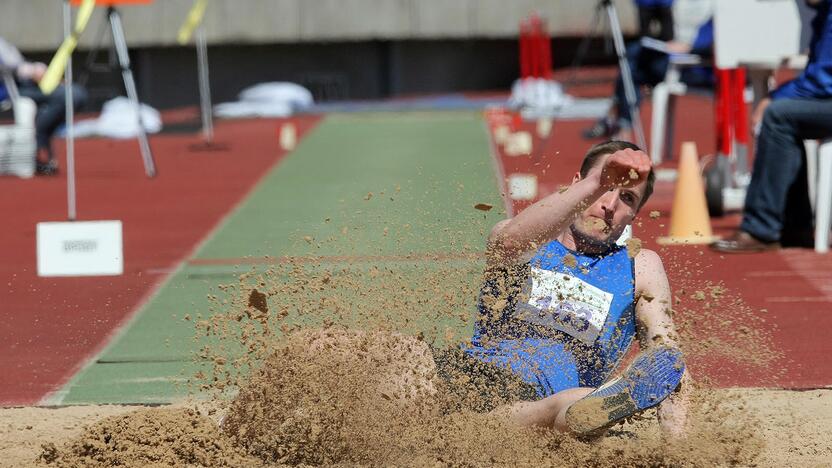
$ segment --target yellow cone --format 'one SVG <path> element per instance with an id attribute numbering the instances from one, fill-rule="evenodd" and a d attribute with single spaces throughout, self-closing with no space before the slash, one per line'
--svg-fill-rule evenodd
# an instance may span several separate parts
<path id="1" fill-rule="evenodd" d="M 661 244 L 707 244 L 716 240 L 712 233 L 703 183 L 699 168 L 697 150 L 694 142 L 684 142 L 681 147 L 681 152 L 674 198 L 671 215 L 669 236 L 656 239 Z"/>

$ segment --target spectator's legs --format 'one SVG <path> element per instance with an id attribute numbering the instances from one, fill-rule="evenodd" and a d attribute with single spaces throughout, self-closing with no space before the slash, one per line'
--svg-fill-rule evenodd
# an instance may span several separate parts
<path id="1" fill-rule="evenodd" d="M 668 60 L 666 55 L 649 49 L 643 48 L 639 41 L 628 44 L 627 51 L 627 58 L 631 73 L 636 94 L 636 106 L 640 103 L 641 97 L 640 86 L 645 85 L 653 85 L 659 82 L 664 78 L 668 64 Z M 630 139 L 622 136 L 630 131 L 631 123 L 630 109 L 627 102 L 623 79 L 620 74 L 616 80 L 613 102 L 608 114 L 599 120 L 594 125 L 583 132 L 584 138 L 592 139 L 601 137 L 605 138 Z"/>
<path id="2" fill-rule="evenodd" d="M 50 160 L 54 158 L 51 149 L 50 141 L 59 126 L 65 122 L 66 105 L 65 107 L 66 89 L 64 86 L 59 86 L 54 92 L 45 97 L 42 104 L 39 104 L 35 123 L 36 125 L 37 145 L 39 150 L 45 150 Z M 77 110 L 86 103 L 88 96 L 85 89 L 77 85 L 73 85 L 73 108 Z"/>
<path id="3" fill-rule="evenodd" d="M 28 81 L 23 81 L 18 84 L 18 91 L 21 96 L 27 97 L 33 100 L 37 106 L 42 105 L 48 97 L 41 92 L 39 87 L 35 82 L 26 80 Z"/>
<path id="4" fill-rule="evenodd" d="M 671 41 L 674 37 L 674 25 L 673 20 L 672 7 L 655 6 L 653 7 L 638 7 L 639 19 L 639 36 L 646 36 L 665 41 Z"/>
<path id="5" fill-rule="evenodd" d="M 803 140 L 822 138 L 832 136 L 832 100 L 808 100 L 780 99 L 772 102 L 765 112 L 757 145 L 751 181 L 746 197 L 743 218 L 740 228 L 763 242 L 800 240 L 803 233 L 811 230 L 811 224 L 807 225 L 812 216 L 806 185 L 805 160 Z"/>
<path id="6" fill-rule="evenodd" d="M 668 66 L 668 59 L 666 54 L 643 48 L 640 42 L 633 42 L 627 46 L 627 56 L 636 93 L 636 105 L 640 105 L 641 99 L 641 85 L 654 85 L 663 80 Z M 630 127 L 631 118 L 626 96 L 623 79 L 619 74 L 615 86 L 615 102 L 619 124 L 626 129 Z"/>
<path id="7" fill-rule="evenodd" d="M 65 86 L 61 85 L 49 95 L 44 95 L 36 84 L 32 82 L 25 82 L 20 84 L 20 94 L 35 101 L 38 108 L 35 120 L 38 153 L 46 153 L 48 159 L 53 161 L 54 157 L 51 148 L 51 139 L 58 127 L 64 123 L 66 110 L 65 101 L 66 91 Z M 86 103 L 88 95 L 85 89 L 78 85 L 73 85 L 73 97 L 74 109 L 78 109 Z"/>
<path id="8" fill-rule="evenodd" d="M 24 97 L 28 97 L 34 101 L 38 109 L 35 120 L 35 125 L 37 130 L 36 137 L 38 153 L 40 153 L 44 150 L 49 152 L 51 159 L 51 151 L 49 151 L 50 147 L 47 140 L 47 144 L 44 148 L 41 143 L 41 137 L 38 123 L 41 115 L 41 108 L 45 106 L 50 97 L 42 93 L 40 89 L 36 83 L 31 81 L 24 81 L 19 84 L 19 94 Z"/>
<path id="9" fill-rule="evenodd" d="M 707 88 L 713 88 L 715 85 L 715 75 L 712 67 L 703 67 L 697 67 L 685 68 L 681 70 L 680 80 L 688 86 L 692 87 Z"/>

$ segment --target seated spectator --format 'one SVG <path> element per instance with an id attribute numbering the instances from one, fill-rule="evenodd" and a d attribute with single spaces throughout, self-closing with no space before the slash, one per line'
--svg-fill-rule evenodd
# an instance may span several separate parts
<path id="1" fill-rule="evenodd" d="M 698 16 L 693 14 L 674 14 L 673 29 L 675 39 L 666 43 L 667 50 L 672 54 L 694 54 L 708 57 L 712 55 L 713 41 L 713 22 L 711 18 L 701 23 Z M 643 46 L 640 40 L 627 45 L 627 56 L 636 93 L 636 106 L 640 105 L 641 97 L 641 86 L 647 85 L 652 86 L 662 81 L 665 77 L 669 63 L 669 54 L 664 52 Z M 612 105 L 607 115 L 597 121 L 594 125 L 583 132 L 583 136 L 588 139 L 600 138 L 604 139 L 631 140 L 632 120 L 622 77 L 619 75 L 616 81 Z M 683 82 L 693 86 L 713 86 L 713 75 L 711 69 L 691 68 L 683 71 L 681 78 Z M 639 0 L 640 16 L 643 9 L 646 22 L 663 6 L 665 11 L 670 2 L 658 0 Z M 711 11 L 711 2 L 700 0 L 694 3 L 705 4 L 706 8 L 697 8 L 700 10 Z M 642 32 L 650 33 L 649 23 L 642 26 Z M 656 5 L 646 7 L 647 3 Z"/>
<path id="2" fill-rule="evenodd" d="M 64 85 L 59 86 L 55 91 L 48 95 L 42 93 L 38 85 L 47 68 L 43 63 L 26 61 L 18 49 L 6 40 L 0 38 L 0 66 L 13 71 L 20 96 L 31 98 L 36 104 L 38 109 L 35 120 L 37 146 L 36 165 L 36 173 L 43 175 L 52 175 L 58 172 L 58 164 L 51 146 L 51 138 L 65 121 L 65 96 L 66 90 Z M 87 93 L 80 85 L 73 85 L 73 107 L 77 110 L 87 101 Z M 7 99 L 8 91 L 4 83 L 0 82 L 0 100 Z"/>
<path id="3" fill-rule="evenodd" d="M 768 98 L 761 100 L 752 115 L 752 125 L 759 128 L 751 181 L 747 191 L 741 225 L 733 235 L 712 245 L 715 250 L 728 253 L 740 253 L 757 252 L 779 248 L 782 244 L 811 245 L 813 217 L 808 192 L 803 140 L 832 137 L 832 9 L 830 0 L 807 0 L 808 5 L 818 11 L 812 24 L 809 61 L 802 74 L 771 92 Z"/>

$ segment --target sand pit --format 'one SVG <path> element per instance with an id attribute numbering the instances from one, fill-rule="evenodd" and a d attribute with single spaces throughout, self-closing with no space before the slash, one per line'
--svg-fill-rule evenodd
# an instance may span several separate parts
<path id="1" fill-rule="evenodd" d="M 832 457 L 832 443 L 829 436 L 832 426 L 832 390 L 820 390 L 800 391 L 744 389 L 725 391 L 720 393 L 742 396 L 748 413 L 755 415 L 763 422 L 758 431 L 763 446 L 755 459 L 758 466 L 826 466 Z M 62 466 L 56 463 L 48 464 L 38 458 L 44 453 L 43 444 L 52 444 L 59 449 L 78 441 L 86 426 L 94 424 L 107 418 L 146 410 L 125 406 L 81 406 L 60 408 L 0 408 L 0 466 L 9 467 L 36 466 Z M 482 453 L 483 442 L 502 443 L 501 438 L 505 433 L 494 431 L 488 436 L 486 426 L 481 426 L 467 441 L 469 451 Z M 438 461 L 436 457 L 429 459 L 422 456 L 400 461 L 404 464 L 425 465 Z M 172 466 L 160 460 L 154 464 L 137 458 L 133 463 L 124 466 Z M 628 432 L 638 432 L 638 427 L 633 425 L 617 429 L 622 437 L 628 437 Z M 641 433 L 649 433 L 656 420 L 642 422 Z M 444 442 L 449 446 L 455 445 L 456 450 L 467 446 L 462 440 Z M 252 466 L 257 463 L 252 458 L 244 461 L 237 457 L 240 466 Z M 181 411 L 181 407 L 163 407 L 160 411 Z M 553 456 L 547 460 L 552 464 L 560 464 Z M 450 463 L 454 454 L 449 451 L 446 462 Z M 103 464 L 82 465 L 75 466 L 111 466 Z M 158 455 L 160 447 L 149 449 Z M 515 456 L 521 459 L 521 454 L 503 454 L 507 456 Z M 486 465 L 489 460 L 478 460 Z M 210 424 L 210 419 L 206 419 L 204 424 Z"/>
<path id="2" fill-rule="evenodd" d="M 668 440 L 659 430 L 654 410 L 613 428 L 602 438 L 584 441 L 555 431 L 522 429 L 490 414 L 448 410 L 458 407 L 458 395 L 446 391 L 433 366 L 431 346 L 454 345 L 465 339 L 465 329 L 477 288 L 459 272 L 481 269 L 481 265 L 416 266 L 404 273 L 384 265 L 347 265 L 335 269 L 298 262 L 240 276 L 238 283 L 222 286 L 211 317 L 192 317 L 198 335 L 205 341 L 195 358 L 208 366 L 190 381 L 197 402 L 156 408 L 117 407 L 15 408 L 0 410 L 0 465 L 73 467 L 136 466 L 600 466 L 821 466 L 832 457 L 832 390 L 795 391 L 710 388 L 703 377 L 694 393 L 686 438 Z M 679 315 L 680 343 L 700 376 L 742 370 L 763 376 L 779 368 L 762 327 L 742 328 L 737 323 L 756 325 L 754 312 L 718 285 L 696 282 L 679 289 L 673 305 Z M 720 321 L 693 320 L 714 310 L 721 310 Z"/>
<path id="3" fill-rule="evenodd" d="M 11 408 L 0 411 L 0 458 L 5 466 L 101 467 L 110 466 L 548 466 L 819 466 L 832 456 L 828 434 L 832 417 L 832 390 L 801 391 L 697 388 L 693 395 L 686 438 L 668 439 L 661 433 L 653 410 L 612 428 L 603 438 L 579 439 L 555 431 L 522 429 L 492 414 L 453 410 L 455 395 L 444 392 L 442 381 L 434 372 L 429 346 L 420 338 L 386 331 L 366 331 L 334 326 L 297 332 L 273 342 L 269 355 L 240 385 L 234 397 L 221 393 L 218 399 L 160 407 L 95 406 L 59 408 Z"/>

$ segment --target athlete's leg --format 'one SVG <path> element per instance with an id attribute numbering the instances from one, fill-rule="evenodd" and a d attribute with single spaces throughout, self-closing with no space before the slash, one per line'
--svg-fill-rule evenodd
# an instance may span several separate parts
<path id="1" fill-rule="evenodd" d="M 582 387 L 567 389 L 545 398 L 534 401 L 523 401 L 501 407 L 495 410 L 494 413 L 506 416 L 514 423 L 526 427 L 543 427 L 556 429 L 562 431 L 568 431 L 565 418 L 566 412 L 570 406 L 593 391 L 591 388 Z"/>
<path id="2" fill-rule="evenodd" d="M 639 354 L 622 374 L 610 379 L 587 395 L 569 406 L 565 415 L 565 422 L 571 431 L 583 434 L 595 433 L 628 417 L 660 404 L 678 388 L 685 371 L 685 365 L 681 353 L 678 349 L 667 346 L 655 346 Z"/>
<path id="3" fill-rule="evenodd" d="M 671 394 L 678 386 L 684 373 L 685 366 L 680 352 L 674 348 L 658 346 L 640 354 L 622 374 L 609 380 L 597 389 L 583 387 L 564 390 L 546 398 L 530 402 L 520 402 L 496 409 L 518 425 L 545 427 L 584 434 L 596 432 L 625 418 L 657 405 Z"/>

